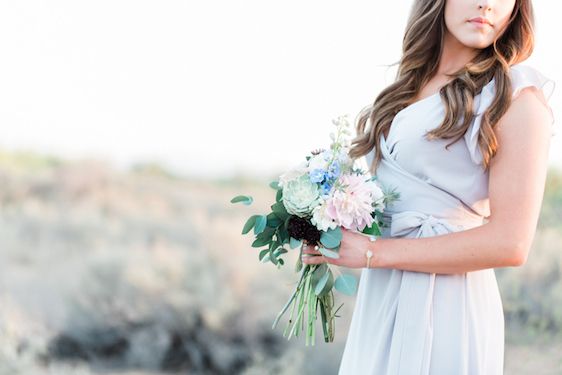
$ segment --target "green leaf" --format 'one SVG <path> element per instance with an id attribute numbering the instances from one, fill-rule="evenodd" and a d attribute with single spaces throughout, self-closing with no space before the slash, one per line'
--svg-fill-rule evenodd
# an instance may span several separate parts
<path id="1" fill-rule="evenodd" d="M 276 256 L 287 253 L 289 251 L 283 247 L 282 248 L 281 246 L 277 248 L 274 252 L 274 253 Z"/>
<path id="2" fill-rule="evenodd" d="M 288 231 L 284 227 L 280 227 L 278 230 L 278 240 L 283 244 L 287 243 L 288 242 L 290 237 Z"/>
<path id="3" fill-rule="evenodd" d="M 272 251 L 270 251 L 269 256 L 269 258 L 273 264 L 277 265 L 278 264 L 278 260 L 275 256 Z"/>
<path id="4" fill-rule="evenodd" d="M 322 263 L 318 265 L 313 266 L 315 267 L 312 272 L 310 282 L 313 289 L 314 289 L 320 280 L 328 270 L 328 266 L 326 263 Z"/>
<path id="5" fill-rule="evenodd" d="M 268 185 L 272 188 L 276 190 L 280 190 L 282 188 L 279 185 L 279 181 L 275 180 L 277 181 L 273 181 Z"/>
<path id="6" fill-rule="evenodd" d="M 340 227 L 336 227 L 335 229 L 329 229 L 326 232 L 322 231 L 320 241 L 326 248 L 333 248 L 337 247 L 340 243 L 342 238 L 342 232 Z"/>
<path id="7" fill-rule="evenodd" d="M 271 238 L 257 238 L 252 244 L 251 246 L 254 247 L 259 247 L 263 246 L 268 245 L 271 243 Z"/>
<path id="8" fill-rule="evenodd" d="M 342 274 L 336 278 L 334 286 L 339 292 L 349 295 L 353 295 L 356 293 L 358 284 L 357 280 L 355 276 L 350 274 Z"/>
<path id="9" fill-rule="evenodd" d="M 276 231 L 276 229 L 274 228 L 268 227 L 266 226 L 263 231 L 256 235 L 256 238 L 263 239 L 267 238 L 270 239 L 272 238 Z"/>
<path id="10" fill-rule="evenodd" d="M 260 251 L 259 256 L 259 260 L 262 261 L 265 256 L 269 253 L 269 249 L 264 249 Z"/>
<path id="11" fill-rule="evenodd" d="M 277 190 L 276 197 L 276 202 L 280 202 L 282 199 L 283 195 L 282 190 Z"/>
<path id="12" fill-rule="evenodd" d="M 288 213 L 284 205 L 281 200 L 281 202 L 277 202 L 272 205 L 271 208 L 273 212 L 275 212 L 280 217 L 279 215 L 283 215 L 281 216 L 284 217 L 289 214 Z"/>
<path id="13" fill-rule="evenodd" d="M 259 216 L 257 215 L 252 215 L 247 221 L 244 226 L 242 232 L 242 234 L 245 234 L 249 232 L 255 224 L 256 218 Z"/>
<path id="14" fill-rule="evenodd" d="M 328 269 L 324 274 L 320 280 L 319 280 L 314 289 L 315 295 L 319 296 L 323 295 L 327 293 L 332 289 L 334 284 L 334 280 L 332 272 Z"/>
<path id="15" fill-rule="evenodd" d="M 290 248 L 293 249 L 297 248 L 301 246 L 303 242 L 302 240 L 298 240 L 292 237 L 290 237 Z"/>
<path id="16" fill-rule="evenodd" d="M 324 247 L 319 247 L 318 251 L 319 250 L 321 254 L 330 258 L 337 259 L 340 257 L 338 252 L 331 249 L 323 248 Z"/>
<path id="17" fill-rule="evenodd" d="M 250 205 L 253 201 L 253 199 L 251 196 L 239 195 L 233 198 L 232 198 L 230 202 L 232 203 L 236 203 L 240 202 L 246 205 Z"/>
<path id="18" fill-rule="evenodd" d="M 362 231 L 362 233 L 372 235 L 380 236 L 381 234 L 380 230 L 376 222 L 373 222 L 371 226 L 371 227 L 366 226 Z"/>
<path id="19" fill-rule="evenodd" d="M 273 213 L 268 214 L 267 217 L 267 226 L 270 227 L 275 228 L 282 224 L 282 220 L 277 217 L 275 213 L 271 212 Z"/>
<path id="20" fill-rule="evenodd" d="M 266 226 L 267 222 L 267 217 L 264 215 L 258 215 L 256 218 L 254 229 L 254 234 L 257 235 L 263 232 Z"/>

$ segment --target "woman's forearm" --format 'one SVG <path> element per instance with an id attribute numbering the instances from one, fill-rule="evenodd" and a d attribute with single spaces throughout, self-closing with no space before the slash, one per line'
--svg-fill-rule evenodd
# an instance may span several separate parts
<path id="1" fill-rule="evenodd" d="M 391 268 L 421 272 L 450 274 L 461 273 L 483 269 L 513 266 L 517 266 L 523 263 L 519 254 L 524 253 L 512 239 L 508 238 L 495 228 L 493 224 L 489 222 L 480 226 L 462 231 L 429 237 L 415 238 L 380 238 L 369 245 L 374 254 L 373 260 L 374 267 L 383 268 Z"/>

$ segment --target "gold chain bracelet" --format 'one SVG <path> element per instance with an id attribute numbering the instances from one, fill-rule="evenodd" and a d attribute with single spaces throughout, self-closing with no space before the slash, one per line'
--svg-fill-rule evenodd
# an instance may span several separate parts
<path id="1" fill-rule="evenodd" d="M 370 268 L 370 263 L 371 259 L 373 256 L 373 251 L 369 249 L 368 249 L 365 254 L 365 255 L 367 258 L 367 263 L 366 267 L 369 268 Z M 374 235 L 370 235 L 369 238 L 371 242 L 375 242 L 376 241 L 376 237 Z"/>

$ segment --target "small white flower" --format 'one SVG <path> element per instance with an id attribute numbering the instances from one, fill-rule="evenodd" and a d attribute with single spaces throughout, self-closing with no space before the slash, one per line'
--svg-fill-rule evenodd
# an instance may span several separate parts
<path id="1" fill-rule="evenodd" d="M 280 175 L 278 184 L 281 188 L 282 187 L 288 183 L 288 182 L 296 179 L 307 173 L 307 162 L 305 161 L 288 171 Z"/>
<path id="2" fill-rule="evenodd" d="M 316 226 L 316 228 L 322 231 L 326 231 L 329 229 L 335 229 L 338 225 L 338 223 L 330 217 L 326 211 L 327 207 L 326 201 L 324 201 L 313 209 L 312 216 L 310 220 L 312 224 Z"/>

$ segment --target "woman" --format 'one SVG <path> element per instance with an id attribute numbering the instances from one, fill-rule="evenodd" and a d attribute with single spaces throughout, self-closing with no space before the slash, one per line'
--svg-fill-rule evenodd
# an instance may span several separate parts
<path id="1" fill-rule="evenodd" d="M 345 230 L 339 259 L 326 258 L 308 245 L 304 251 L 303 262 L 307 264 L 329 263 L 352 268 L 362 268 L 356 304 L 339 371 L 340 375 L 374 374 L 498 375 L 503 373 L 504 345 L 504 314 L 493 268 L 523 265 L 526 261 L 536 228 L 545 184 L 549 146 L 554 118 L 548 102 L 554 83 L 533 68 L 521 64 L 533 51 L 533 16 L 531 0 L 417 0 L 414 4 L 406 32 L 396 81 L 380 93 L 371 107 L 360 115 L 351 154 L 354 159 L 365 155 L 380 183 L 400 192 L 400 199 L 389 205 L 384 215 L 385 227 L 380 238 L 371 243 L 366 236 Z M 368 249 L 374 254 L 369 264 L 366 256 Z"/>

